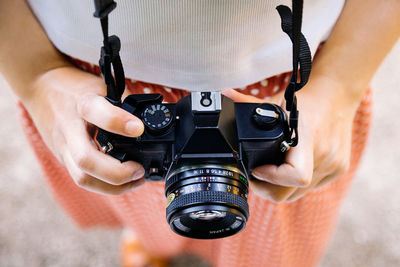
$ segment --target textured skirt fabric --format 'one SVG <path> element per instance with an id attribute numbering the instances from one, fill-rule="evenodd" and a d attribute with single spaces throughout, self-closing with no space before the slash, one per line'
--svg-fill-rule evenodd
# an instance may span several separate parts
<path id="1" fill-rule="evenodd" d="M 358 165 L 367 140 L 371 116 L 371 91 L 368 90 L 359 107 L 353 124 L 352 141 L 351 166 L 347 174 L 325 186 L 310 192 L 295 202 L 278 204 L 265 200 L 250 192 L 248 200 L 251 214 L 246 228 L 240 233 L 231 237 L 215 240 L 198 240 L 181 237 L 171 231 L 165 219 L 166 200 L 164 194 L 164 182 L 148 182 L 141 188 L 119 196 L 105 196 L 87 191 L 76 186 L 65 167 L 60 164 L 45 145 L 26 110 L 19 103 L 23 128 L 43 170 L 46 179 L 55 199 L 77 224 L 82 227 L 100 226 L 119 227 L 127 227 L 133 230 L 143 245 L 149 252 L 159 256 L 168 257 L 184 252 L 200 255 L 215 266 L 315 266 L 320 260 L 332 234 L 340 206 Z M 290 77 L 290 73 L 286 73 L 257 82 L 244 88 L 234 88 L 244 93 L 266 99 L 280 91 L 285 89 Z M 175 102 L 189 93 L 175 88 L 126 79 L 127 87 L 132 93 L 162 93 L 166 102 Z M 95 74 L 99 74 L 98 67 L 82 62 L 74 62 L 82 69 Z"/>

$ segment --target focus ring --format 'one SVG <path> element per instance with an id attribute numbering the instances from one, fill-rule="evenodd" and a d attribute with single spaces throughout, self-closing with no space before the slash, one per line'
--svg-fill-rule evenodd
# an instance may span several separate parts
<path id="1" fill-rule="evenodd" d="M 190 206 L 198 204 L 202 205 L 215 204 L 219 204 L 231 206 L 231 205 L 235 206 L 244 214 L 247 220 L 249 213 L 249 207 L 247 201 L 241 197 L 237 195 L 231 193 L 220 191 L 199 191 L 179 196 L 170 203 L 166 210 L 167 217 L 167 221 L 173 213 L 182 208 L 190 207 Z"/>

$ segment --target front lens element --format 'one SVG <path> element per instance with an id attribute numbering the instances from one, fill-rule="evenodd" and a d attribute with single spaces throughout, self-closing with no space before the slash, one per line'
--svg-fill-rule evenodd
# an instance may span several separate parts
<path id="1" fill-rule="evenodd" d="M 194 212 L 190 213 L 189 215 L 191 219 L 198 220 L 208 221 L 213 220 L 220 218 L 224 218 L 226 216 L 226 212 L 222 212 L 215 210 L 208 211 L 200 210 L 202 211 Z"/>

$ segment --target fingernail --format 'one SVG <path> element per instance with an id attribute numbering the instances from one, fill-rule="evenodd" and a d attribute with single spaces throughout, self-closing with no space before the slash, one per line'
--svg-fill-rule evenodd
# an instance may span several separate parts
<path id="1" fill-rule="evenodd" d="M 140 169 L 136 171 L 132 177 L 132 180 L 136 180 L 142 178 L 144 176 L 145 172 L 143 168 L 140 168 Z"/>
<path id="2" fill-rule="evenodd" d="M 256 169 L 255 168 L 252 172 L 252 175 L 256 177 L 262 177 L 262 175 L 260 171 Z"/>
<path id="3" fill-rule="evenodd" d="M 140 126 L 139 122 L 133 121 L 129 121 L 126 125 L 126 129 L 125 129 L 127 133 L 131 135 L 135 135 L 136 136 L 140 127 Z"/>
<path id="4" fill-rule="evenodd" d="M 268 179 L 266 177 L 265 173 L 264 173 L 261 171 L 256 169 L 252 171 L 252 174 L 254 177 L 255 178 L 262 181 L 268 181 Z"/>

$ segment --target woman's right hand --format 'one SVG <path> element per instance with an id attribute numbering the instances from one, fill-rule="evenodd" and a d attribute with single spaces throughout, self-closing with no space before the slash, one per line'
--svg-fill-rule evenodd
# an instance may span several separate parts
<path id="1" fill-rule="evenodd" d="M 144 127 L 141 120 L 124 110 L 114 106 L 105 99 L 106 88 L 102 79 L 98 77 L 80 70 L 72 66 L 67 66 L 51 70 L 39 76 L 31 87 L 32 93 L 29 99 L 21 100 L 30 114 L 44 141 L 60 162 L 65 165 L 76 184 L 81 187 L 94 192 L 112 195 L 122 194 L 144 184 L 144 169 L 139 163 L 131 161 L 122 163 L 116 159 L 99 151 L 95 145 L 91 134 L 96 126 L 110 132 L 130 137 L 137 137 L 143 133 Z"/>

